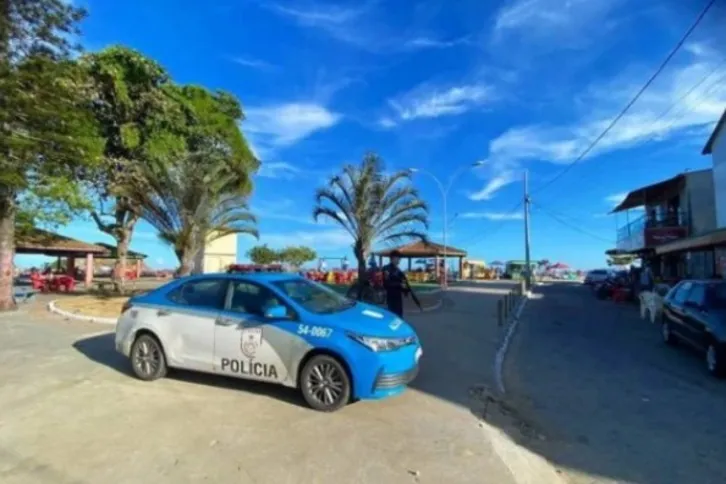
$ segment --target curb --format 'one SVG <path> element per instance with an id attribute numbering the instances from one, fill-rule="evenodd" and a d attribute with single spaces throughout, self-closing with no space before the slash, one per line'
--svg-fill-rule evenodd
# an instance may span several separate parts
<path id="1" fill-rule="evenodd" d="M 57 300 L 53 300 L 48 303 L 48 309 L 51 313 L 55 313 L 68 319 L 71 319 L 83 321 L 103 324 L 110 325 L 115 325 L 117 321 L 116 319 L 92 316 L 86 316 L 81 314 L 73 313 L 60 309 L 56 306 Z"/>
<path id="2" fill-rule="evenodd" d="M 506 394 L 506 390 L 503 377 L 503 367 L 504 363 L 511 339 L 517 327 L 523 310 L 532 294 L 530 290 L 525 293 L 521 302 L 515 312 L 514 317 L 505 335 L 504 339 L 497 352 L 494 363 L 494 375 L 498 391 L 502 395 Z"/>

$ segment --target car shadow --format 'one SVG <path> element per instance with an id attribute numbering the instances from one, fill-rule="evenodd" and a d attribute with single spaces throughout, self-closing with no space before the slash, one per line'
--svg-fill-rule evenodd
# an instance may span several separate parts
<path id="1" fill-rule="evenodd" d="M 238 390 L 277 399 L 287 403 L 309 409 L 297 390 L 272 383 L 261 382 L 250 380 L 244 380 L 231 377 L 177 369 L 170 369 L 167 378 L 185 383 L 199 385 L 228 390 Z M 90 360 L 131 378 L 136 378 L 133 373 L 128 358 L 115 350 L 114 333 L 107 333 L 84 338 L 73 343 L 73 348 Z"/>

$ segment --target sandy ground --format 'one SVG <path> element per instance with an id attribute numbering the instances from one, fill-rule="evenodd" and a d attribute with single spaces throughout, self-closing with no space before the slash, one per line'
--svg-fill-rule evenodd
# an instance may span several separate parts
<path id="1" fill-rule="evenodd" d="M 136 483 L 140 482 L 345 483 L 513 483 L 511 470 L 504 465 L 483 432 L 472 403 L 472 390 L 488 386 L 497 331 L 493 320 L 497 298 L 508 289 L 504 286 L 452 288 L 442 310 L 408 315 L 423 341 L 424 351 L 420 375 L 409 390 L 400 397 L 377 402 L 357 402 L 334 414 L 317 413 L 305 407 L 295 391 L 276 386 L 177 371 L 165 379 L 147 384 L 130 376 L 127 361 L 113 350 L 113 335 L 99 325 L 70 321 L 29 309 L 25 313 L 0 317 L 0 467 L 0 483 Z"/>

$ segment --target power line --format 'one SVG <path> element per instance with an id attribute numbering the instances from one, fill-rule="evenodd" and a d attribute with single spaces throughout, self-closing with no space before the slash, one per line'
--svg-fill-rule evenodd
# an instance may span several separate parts
<path id="1" fill-rule="evenodd" d="M 584 235 L 591 237 L 600 241 L 606 242 L 611 245 L 613 241 L 600 236 L 591 232 L 585 230 L 564 220 L 561 216 L 545 208 L 538 203 L 531 202 L 536 208 L 546 214 L 551 218 L 564 226 L 565 226 Z"/>
<path id="2" fill-rule="evenodd" d="M 610 123 L 605 129 L 575 160 L 570 163 L 557 175 L 544 184 L 533 191 L 540 191 L 550 186 L 556 181 L 563 176 L 577 164 L 585 158 L 595 147 L 612 129 L 650 86 L 662 72 L 676 54 L 682 47 L 696 28 L 717 0 L 710 0 L 705 7 L 700 13 L 694 22 L 649 79 L 624 108 Z"/>

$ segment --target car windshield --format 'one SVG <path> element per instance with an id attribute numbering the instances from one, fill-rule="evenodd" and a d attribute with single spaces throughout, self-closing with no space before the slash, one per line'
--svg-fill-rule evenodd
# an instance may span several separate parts
<path id="1" fill-rule="evenodd" d="M 283 292 L 287 296 L 295 302 L 311 312 L 321 314 L 327 314 L 342 311 L 351 307 L 357 303 L 353 300 L 345 297 L 335 291 L 323 285 L 304 279 L 291 279 L 273 282 L 273 284 Z"/>

